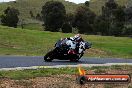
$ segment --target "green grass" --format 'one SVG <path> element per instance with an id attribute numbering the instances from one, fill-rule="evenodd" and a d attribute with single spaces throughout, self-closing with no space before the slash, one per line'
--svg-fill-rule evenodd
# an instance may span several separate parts
<path id="1" fill-rule="evenodd" d="M 94 36 L 89 36 L 86 38 L 84 39 L 91 41 L 92 41 L 94 47 L 105 51 L 110 55 L 108 56 L 114 56 L 117 57 L 115 56 L 119 57 L 117 56 L 121 57 L 119 56 L 124 57 L 125 56 L 127 58 L 131 58 L 132 52 L 132 39 L 131 38 L 121 37 L 116 37 L 106 36 L 108 37 L 104 36 L 96 36 L 92 35 Z"/>
<path id="2" fill-rule="evenodd" d="M 72 36 L 75 34 L 66 34 L 58 32 L 49 32 L 34 30 L 30 30 L 18 28 L 12 28 L 8 27 L 0 26 L 0 55 L 25 55 L 30 56 L 43 55 L 47 53 L 50 49 L 52 49 L 57 40 L 61 38 L 61 37 L 63 38 Z M 101 56 L 99 52 L 99 54 L 93 51 L 91 54 L 87 54 L 84 56 L 102 57 L 113 57 L 128 58 L 132 58 L 132 40 L 131 38 L 123 37 L 119 37 L 105 36 L 87 35 L 83 35 L 81 36 L 85 39 L 84 40 L 92 42 L 93 46 L 92 45 L 92 49 L 96 49 L 100 51 L 106 52 L 106 54 L 102 54 Z"/>
<path id="3" fill-rule="evenodd" d="M 78 70 L 75 68 L 58 68 L 60 69 L 56 68 L 52 68 L 54 69 L 48 68 L 49 69 L 45 68 L 41 68 L 43 69 L 31 70 L 24 70 L 10 71 L 0 71 L 0 78 L 9 78 L 18 80 L 23 79 L 27 79 L 37 77 L 41 77 L 54 75 L 67 74 L 73 74 L 78 73 Z"/>
<path id="4" fill-rule="evenodd" d="M 75 75 L 79 75 L 78 68 L 71 68 L 67 67 L 65 68 L 43 68 L 35 70 L 23 70 L 7 71 L 0 71 L 0 78 L 8 78 L 18 80 L 24 79 L 28 79 L 36 77 L 42 77 L 54 75 L 66 74 Z M 123 66 L 119 66 L 117 67 L 122 69 L 120 69 L 114 68 L 117 66 L 109 66 L 111 67 L 107 66 L 103 67 L 99 66 L 95 66 L 90 68 L 90 67 L 81 68 L 87 71 L 85 72 L 90 71 L 98 72 L 95 74 L 99 74 L 102 73 L 103 70 L 103 73 L 108 71 L 106 70 L 118 70 L 122 71 L 124 70 L 129 71 L 130 74 L 132 70 L 132 66 L 129 66 L 125 65 Z"/>
<path id="5" fill-rule="evenodd" d="M 117 70 L 124 71 L 122 70 L 128 71 L 132 71 L 132 67 L 131 69 L 132 66 L 125 65 L 119 66 L 121 65 L 113 65 L 111 66 L 94 66 L 90 68 L 84 68 L 87 70 L 94 70 L 94 71 L 96 74 L 103 73 L 107 72 L 107 69 L 112 70 Z"/>
<path id="6" fill-rule="evenodd" d="M 17 28 L 17 29 L 6 27 L 0 26 L 0 54 L 3 55 L 44 55 L 48 50 L 52 48 L 57 40 L 61 38 L 63 34 L 62 34 L 58 32 L 58 34 L 56 31 L 56 33 L 40 31 L 32 30 L 23 29 Z M 70 34 L 65 34 L 64 37 L 70 36 Z"/>
<path id="7" fill-rule="evenodd" d="M 42 25 L 43 24 L 35 23 L 31 23 L 27 24 L 24 24 L 23 27 L 25 29 L 34 30 L 43 31 L 44 29 Z M 17 26 L 20 28 L 21 28 L 21 26 Z"/>

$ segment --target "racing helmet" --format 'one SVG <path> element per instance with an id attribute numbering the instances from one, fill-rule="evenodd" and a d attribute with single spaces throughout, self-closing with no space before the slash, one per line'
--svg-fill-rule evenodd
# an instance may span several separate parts
<path id="1" fill-rule="evenodd" d="M 81 39 L 82 38 L 80 34 L 76 34 L 74 37 L 74 40 L 77 41 Z"/>

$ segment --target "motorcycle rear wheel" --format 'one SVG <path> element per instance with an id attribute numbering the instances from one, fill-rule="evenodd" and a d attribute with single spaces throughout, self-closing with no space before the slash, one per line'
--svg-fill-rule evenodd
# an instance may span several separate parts
<path id="1" fill-rule="evenodd" d="M 52 57 L 52 51 L 48 52 L 44 57 L 44 61 L 47 62 L 52 62 L 53 58 Z"/>

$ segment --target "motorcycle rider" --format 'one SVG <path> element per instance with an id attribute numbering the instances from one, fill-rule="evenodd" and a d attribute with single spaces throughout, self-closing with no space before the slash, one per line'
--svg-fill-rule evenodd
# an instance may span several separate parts
<path id="1" fill-rule="evenodd" d="M 79 43 L 84 41 L 81 36 L 80 34 L 77 34 L 73 37 L 71 37 L 69 38 L 78 43 Z"/>
<path id="2" fill-rule="evenodd" d="M 62 46 L 67 46 L 65 45 L 70 46 L 72 46 L 69 48 L 75 47 L 76 50 L 79 54 L 79 48 L 80 42 L 84 42 L 84 41 L 81 36 L 80 34 L 76 34 L 75 36 L 67 38 L 61 39 L 62 43 L 61 41 Z M 70 41 L 71 41 L 71 42 L 70 43 Z"/>
<path id="3" fill-rule="evenodd" d="M 81 41 L 82 42 L 84 42 L 84 41 L 80 34 L 76 34 L 73 38 L 76 43 L 76 50 L 79 54 L 80 53 L 79 50 L 79 48 L 82 48 L 78 46 L 80 46 Z"/>
<path id="4" fill-rule="evenodd" d="M 75 36 L 67 38 L 62 39 L 61 37 L 61 41 L 65 41 L 69 40 L 77 42 L 77 43 L 84 42 L 84 41 L 81 36 L 80 34 L 76 34 Z M 63 43 L 62 42 L 62 44 L 63 44 Z"/>

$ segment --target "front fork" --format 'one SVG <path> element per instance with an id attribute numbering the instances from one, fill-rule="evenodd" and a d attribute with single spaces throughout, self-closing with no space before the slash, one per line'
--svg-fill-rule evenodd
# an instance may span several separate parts
<path id="1" fill-rule="evenodd" d="M 84 55 L 83 51 L 80 55 L 79 53 L 79 59 Z"/>

